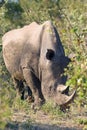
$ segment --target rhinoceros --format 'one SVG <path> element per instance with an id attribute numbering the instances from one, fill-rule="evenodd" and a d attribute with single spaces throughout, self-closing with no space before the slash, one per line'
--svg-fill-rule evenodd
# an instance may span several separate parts
<path id="1" fill-rule="evenodd" d="M 56 28 L 55 27 L 52 23 L 51 21 L 47 21 L 42 24 L 40 24 L 40 25 L 35 22 L 34 22 L 19 29 L 15 29 L 8 32 L 4 35 L 2 39 L 3 51 L 3 56 L 6 67 L 10 73 L 15 82 L 15 85 L 19 92 L 22 98 L 24 97 L 24 81 L 30 89 L 34 98 L 34 105 L 38 105 L 42 104 L 43 101 L 51 100 L 58 105 L 65 105 L 71 102 L 75 95 L 75 90 L 70 96 L 65 92 L 68 90 L 68 86 L 65 86 L 62 79 L 62 75 L 64 71 L 64 69 L 68 64 L 70 60 L 69 59 L 65 54 L 59 35 Z"/>

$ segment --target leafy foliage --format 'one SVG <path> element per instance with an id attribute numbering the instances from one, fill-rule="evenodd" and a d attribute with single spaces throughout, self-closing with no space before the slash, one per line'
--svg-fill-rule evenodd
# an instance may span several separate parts
<path id="1" fill-rule="evenodd" d="M 12 86 L 12 83 L 9 77 L 9 75 L 7 71 L 6 70 L 2 57 L 2 53 L 0 53 L 0 128 L 3 129 L 6 124 L 10 119 L 10 117 L 12 113 L 11 114 L 11 109 L 15 95 L 15 92 Z"/>

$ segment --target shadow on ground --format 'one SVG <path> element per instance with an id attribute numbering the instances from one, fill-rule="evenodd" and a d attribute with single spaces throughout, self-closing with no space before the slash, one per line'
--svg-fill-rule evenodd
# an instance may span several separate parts
<path id="1" fill-rule="evenodd" d="M 6 130 L 82 130 L 78 128 L 76 128 L 70 127 L 72 128 L 68 127 L 58 126 L 53 125 L 41 124 L 35 124 L 25 123 L 11 122 L 13 123 L 8 123 L 5 129 Z"/>

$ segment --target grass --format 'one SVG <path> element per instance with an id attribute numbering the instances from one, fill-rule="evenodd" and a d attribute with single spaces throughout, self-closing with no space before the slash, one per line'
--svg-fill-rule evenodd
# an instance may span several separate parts
<path id="1" fill-rule="evenodd" d="M 61 108 L 57 106 L 56 108 L 53 103 L 54 102 L 48 101 L 50 102 L 47 102 L 43 105 L 41 109 L 47 114 L 50 114 L 56 116 L 54 115 L 58 116 L 56 115 L 60 116 L 58 115 L 62 116 L 64 113 L 59 109 Z"/>

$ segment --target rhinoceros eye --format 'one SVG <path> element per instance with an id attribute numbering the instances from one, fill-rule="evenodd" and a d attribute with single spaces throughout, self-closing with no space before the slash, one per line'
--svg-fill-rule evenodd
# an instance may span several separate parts
<path id="1" fill-rule="evenodd" d="M 53 58 L 55 54 L 54 50 L 50 49 L 47 49 L 46 57 L 48 60 L 52 60 L 52 58 Z"/>

